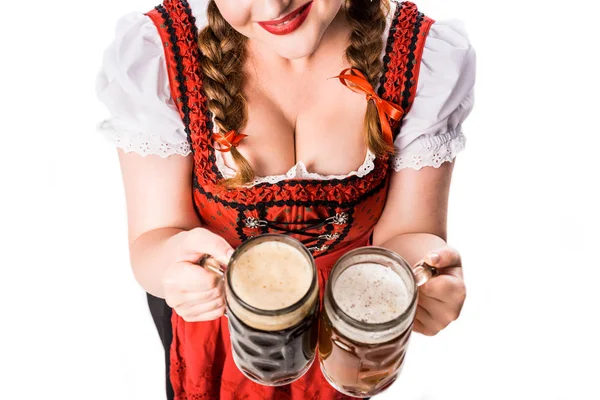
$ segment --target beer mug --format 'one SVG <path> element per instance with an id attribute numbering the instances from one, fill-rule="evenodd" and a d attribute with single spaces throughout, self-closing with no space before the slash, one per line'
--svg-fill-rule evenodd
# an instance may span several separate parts
<path id="1" fill-rule="evenodd" d="M 225 273 L 226 307 L 233 359 L 238 368 L 246 377 L 262 385 L 277 386 L 288 384 L 300 378 L 310 367 L 315 359 L 318 338 L 319 288 L 315 263 L 311 254 L 302 243 L 291 237 L 279 234 L 264 234 L 250 239 L 238 247 L 231 257 Z M 200 264 L 216 272 L 220 269 L 212 262 Z"/>
<path id="2" fill-rule="evenodd" d="M 436 269 L 421 262 L 412 270 L 406 260 L 392 251 L 377 247 L 364 247 L 348 252 L 337 261 L 329 277 L 324 298 L 324 309 L 321 314 L 318 350 L 320 366 L 323 374 L 329 383 L 340 392 L 353 397 L 371 397 L 383 391 L 393 383 L 401 371 L 417 307 L 418 287 L 437 273 Z"/>

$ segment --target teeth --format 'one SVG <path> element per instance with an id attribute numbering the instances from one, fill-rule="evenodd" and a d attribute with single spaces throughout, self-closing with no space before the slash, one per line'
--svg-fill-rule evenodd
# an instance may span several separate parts
<path id="1" fill-rule="evenodd" d="M 284 26 L 288 24 L 296 18 L 298 17 L 296 16 L 291 19 L 282 23 L 275 25 L 278 26 Z"/>

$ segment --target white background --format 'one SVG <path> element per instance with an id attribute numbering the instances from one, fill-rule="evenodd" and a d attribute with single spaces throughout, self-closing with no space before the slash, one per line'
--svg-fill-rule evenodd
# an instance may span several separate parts
<path id="1" fill-rule="evenodd" d="M 600 198 L 598 186 L 600 65 L 594 60 L 599 38 L 592 1 L 539 1 L 497 2 L 463 0 L 420 0 L 420 9 L 437 20 L 452 17 L 464 20 L 478 54 L 477 106 L 465 125 L 468 149 L 459 155 L 451 191 L 449 242 L 462 252 L 469 295 L 460 319 L 434 338 L 414 335 L 402 377 L 380 400 L 487 399 L 600 399 L 599 372 L 598 305 Z M 149 0 L 107 0 L 91 2 L 61 1 L 3 2 L 1 29 L 1 175 L 0 328 L 0 399 L 18 399 L 163 400 L 163 352 L 140 290 L 128 266 L 125 205 L 115 149 L 95 131 L 95 124 L 107 115 L 94 96 L 94 80 L 104 49 L 111 40 L 116 19 L 130 10 L 147 11 L 156 4 Z"/>

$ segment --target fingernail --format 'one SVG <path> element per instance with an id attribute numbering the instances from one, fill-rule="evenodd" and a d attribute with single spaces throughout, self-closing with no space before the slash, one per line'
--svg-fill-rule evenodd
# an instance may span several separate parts
<path id="1" fill-rule="evenodd" d="M 428 257 L 430 261 L 431 264 L 434 265 L 438 264 L 440 260 L 440 257 L 438 253 L 430 253 Z"/>
<path id="2" fill-rule="evenodd" d="M 226 253 L 226 257 L 228 261 L 229 260 L 233 254 L 234 252 L 234 250 L 232 249 L 228 249 Z"/>

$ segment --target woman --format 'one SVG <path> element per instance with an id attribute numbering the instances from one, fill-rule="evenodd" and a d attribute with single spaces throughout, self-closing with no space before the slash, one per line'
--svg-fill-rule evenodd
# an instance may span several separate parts
<path id="1" fill-rule="evenodd" d="M 100 128 L 117 144 L 126 192 L 131 262 L 137 280 L 149 294 L 149 303 L 166 350 L 168 398 L 181 399 L 346 399 L 325 382 L 316 362 L 305 376 L 288 386 L 273 388 L 260 386 L 243 377 L 232 361 L 224 306 L 223 287 L 217 277 L 194 264 L 206 253 L 226 262 L 233 249 L 248 237 L 267 232 L 287 232 L 305 243 L 316 259 L 321 286 L 337 258 L 351 249 L 371 244 L 391 248 L 413 264 L 422 259 L 441 269 L 441 274 L 421 288 L 414 331 L 433 336 L 458 316 L 466 295 L 458 252 L 445 245 L 447 205 L 454 156 L 465 146 L 461 126 L 473 106 L 474 52 L 458 23 L 436 23 L 417 11 L 415 4 L 373 0 L 212 0 L 168 0 L 147 14 L 128 15 L 120 22 L 114 43 L 108 48 L 98 82 L 98 94 L 113 115 Z"/>

